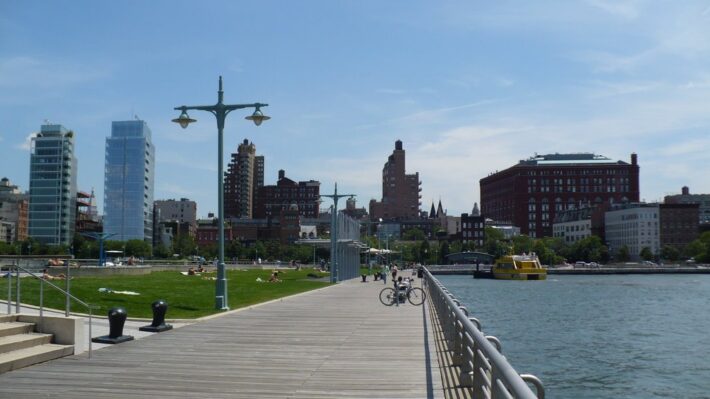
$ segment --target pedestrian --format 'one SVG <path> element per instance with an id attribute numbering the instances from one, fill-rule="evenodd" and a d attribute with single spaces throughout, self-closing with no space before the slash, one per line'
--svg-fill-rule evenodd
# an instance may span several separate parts
<path id="1" fill-rule="evenodd" d="M 384 265 L 382 270 L 381 277 L 383 281 L 383 282 L 386 286 L 387 275 L 389 272 L 389 267 L 388 265 Z"/>
<path id="2" fill-rule="evenodd" d="M 392 268 L 391 274 L 392 272 L 392 277 L 393 281 L 395 281 L 397 276 L 398 270 L 397 264 L 395 263 Z"/>

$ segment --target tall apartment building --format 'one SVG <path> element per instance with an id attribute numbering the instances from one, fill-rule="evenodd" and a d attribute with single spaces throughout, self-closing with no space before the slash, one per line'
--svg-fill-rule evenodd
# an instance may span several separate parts
<path id="1" fill-rule="evenodd" d="M 151 242 L 153 238 L 153 208 L 155 149 L 151 140 L 151 131 L 146 123 L 141 120 L 112 122 L 111 136 L 106 138 L 106 147 L 104 203 L 104 233 L 115 234 L 111 239 L 123 241 L 134 239 L 139 239 Z"/>
<path id="2" fill-rule="evenodd" d="M 557 213 L 563 211 L 586 205 L 600 205 L 606 203 L 639 202 L 639 168 L 637 154 L 631 154 L 631 163 L 615 161 L 603 156 L 587 153 L 575 154 L 560 154 L 536 155 L 509 168 L 492 174 L 480 180 L 481 202 L 482 213 L 493 220 L 510 223 L 521 228 L 522 233 L 534 237 L 553 236 L 552 223 Z"/>
<path id="3" fill-rule="evenodd" d="M 399 220 L 416 219 L 420 217 L 421 195 L 421 183 L 418 172 L 411 174 L 406 174 L 405 163 L 405 150 L 403 150 L 402 141 L 398 140 L 395 143 L 395 148 L 393 152 L 389 157 L 383 168 L 382 177 L 382 201 L 371 200 L 369 206 L 369 211 L 371 220 Z"/>
<path id="4" fill-rule="evenodd" d="M 44 244 L 53 245 L 70 245 L 75 231 L 75 222 L 77 183 L 77 161 L 74 155 L 74 133 L 60 125 L 52 124 L 45 124 L 31 142 L 30 170 L 29 219 L 29 236 Z"/>
<path id="5" fill-rule="evenodd" d="M 290 209 L 293 204 L 297 205 L 299 216 L 306 218 L 317 218 L 319 214 L 320 186 L 320 182 L 312 180 L 296 182 L 286 177 L 284 170 L 279 170 L 278 175 L 278 180 L 276 185 L 266 185 L 258 189 L 254 218 L 262 219 L 265 218 L 278 218 L 282 212 Z"/>
<path id="6" fill-rule="evenodd" d="M 4 232 L 0 236 L 0 241 L 4 241 L 9 243 L 17 241 L 22 241 L 27 239 L 28 220 L 28 201 L 27 196 L 20 191 L 16 185 L 12 185 L 9 179 L 5 177 L 0 180 L 0 221 L 3 225 Z"/>
<path id="7" fill-rule="evenodd" d="M 240 218 L 251 219 L 254 213 L 256 196 L 258 189 L 264 185 L 264 157 L 256 155 L 255 145 L 245 139 L 238 147 L 237 152 L 232 154 L 228 169 L 224 177 L 224 202 L 225 216 L 229 218 Z"/>
<path id="8" fill-rule="evenodd" d="M 159 215 L 158 222 L 176 221 L 182 223 L 187 223 L 193 226 L 196 226 L 197 222 L 196 202 L 182 197 L 180 200 L 171 199 L 167 200 L 157 200 L 154 202 L 156 211 Z"/>
<path id="9" fill-rule="evenodd" d="M 688 186 L 684 186 L 682 189 L 681 194 L 665 196 L 664 201 L 667 204 L 699 204 L 699 222 L 701 226 L 710 226 L 710 194 L 690 194 Z"/>

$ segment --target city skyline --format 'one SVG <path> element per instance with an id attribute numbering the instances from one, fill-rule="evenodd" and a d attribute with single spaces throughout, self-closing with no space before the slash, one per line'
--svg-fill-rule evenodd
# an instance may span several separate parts
<path id="1" fill-rule="evenodd" d="M 710 77 L 705 67 L 710 59 L 710 7 L 702 2 L 668 3 L 659 8 L 641 1 L 589 1 L 568 4 L 541 2 L 519 5 L 449 2 L 334 3 L 313 1 L 304 4 L 215 2 L 208 10 L 183 2 L 96 4 L 87 2 L 43 3 L 11 1 L 0 3 L 0 117 L 5 122 L 0 130 L 0 172 L 25 192 L 29 187 L 29 137 L 45 121 L 71 127 L 75 135 L 79 190 L 95 188 L 99 209 L 103 209 L 103 145 L 112 121 L 132 119 L 137 115 L 151 126 L 157 148 L 155 199 L 187 197 L 196 201 L 200 217 L 216 210 L 216 125 L 208 115 L 193 115 L 199 122 L 185 132 L 169 120 L 178 116 L 173 107 L 185 104 L 213 104 L 219 74 L 225 77 L 225 102 L 267 102 L 270 120 L 257 129 L 236 113 L 229 116 L 225 131 L 225 163 L 244 139 L 254 143 L 267 160 L 267 184 L 284 168 L 294 180 L 319 180 L 326 194 L 337 180 L 341 189 L 357 193 L 359 207 L 381 197 L 381 167 L 395 140 L 402 140 L 407 150 L 407 169 L 421 173 L 423 210 L 440 197 L 449 214 L 467 213 L 480 198 L 478 180 L 536 154 L 591 152 L 624 161 L 632 151 L 639 155 L 641 199 L 651 202 L 690 186 L 691 193 L 710 193 L 707 175 L 710 158 L 710 115 L 704 105 L 710 97 Z M 56 16 L 62 17 L 61 30 L 56 30 Z"/>

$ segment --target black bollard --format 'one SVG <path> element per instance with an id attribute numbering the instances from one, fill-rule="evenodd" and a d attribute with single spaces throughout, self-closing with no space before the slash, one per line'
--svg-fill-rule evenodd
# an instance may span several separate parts
<path id="1" fill-rule="evenodd" d="M 366 277 L 367 279 L 367 275 L 366 274 L 362 274 L 361 276 L 362 280 L 362 282 L 367 282 Z"/>
<path id="2" fill-rule="evenodd" d="M 162 300 L 155 300 L 151 305 L 153 313 L 153 319 L 151 325 L 145 326 L 139 328 L 140 331 L 157 332 L 161 332 L 169 330 L 173 328 L 173 326 L 169 324 L 165 324 L 165 315 L 167 311 L 168 306 L 166 301 Z"/>
<path id="3" fill-rule="evenodd" d="M 119 307 L 114 307 L 109 310 L 108 315 L 110 330 L 108 335 L 95 338 L 92 338 L 92 342 L 111 344 L 115 344 L 133 340 L 134 336 L 123 335 L 123 329 L 127 316 L 125 308 Z"/>

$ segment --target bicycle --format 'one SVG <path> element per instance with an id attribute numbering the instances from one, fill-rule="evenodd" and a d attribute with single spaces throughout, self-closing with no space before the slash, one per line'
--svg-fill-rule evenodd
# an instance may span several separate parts
<path id="1" fill-rule="evenodd" d="M 379 293 L 379 298 L 382 303 L 387 306 L 391 306 L 397 303 L 404 303 L 405 298 L 413 305 L 417 306 L 422 305 L 426 298 L 425 292 L 420 287 L 412 287 L 412 280 L 407 278 L 406 282 L 399 283 L 395 283 L 396 290 L 390 287 L 385 288 Z"/>

